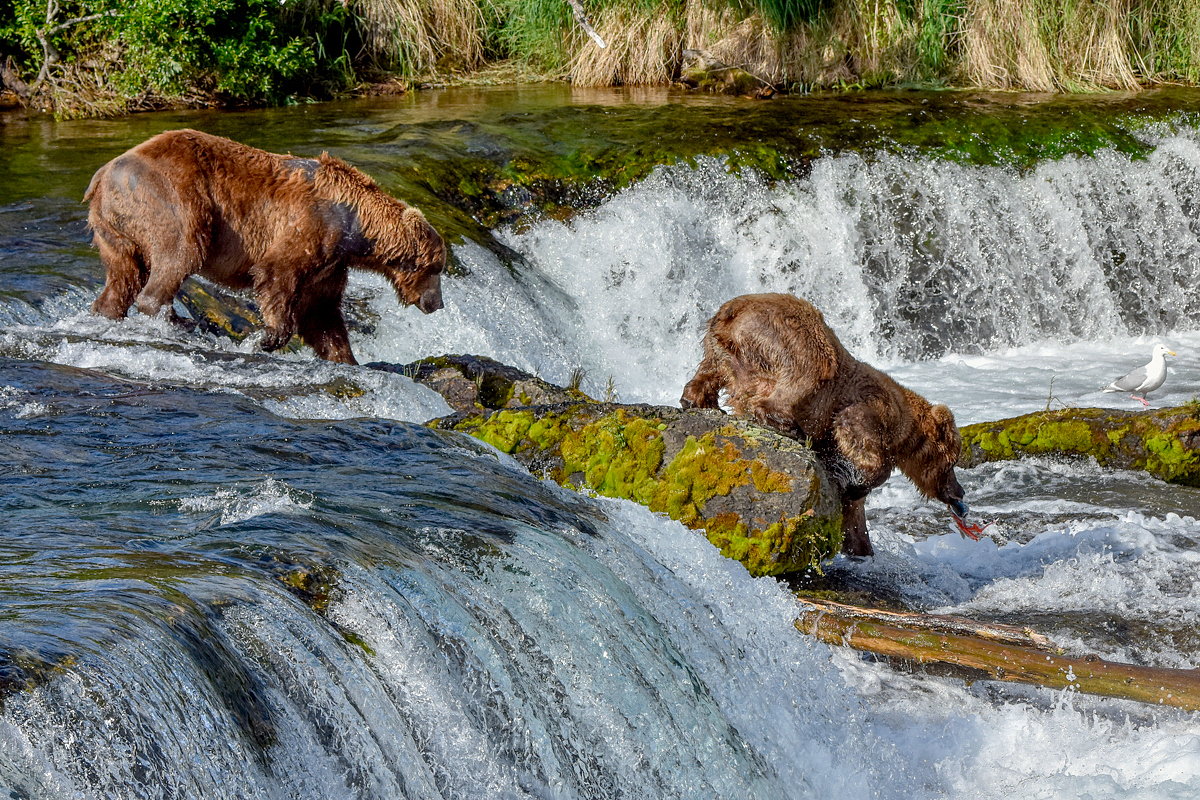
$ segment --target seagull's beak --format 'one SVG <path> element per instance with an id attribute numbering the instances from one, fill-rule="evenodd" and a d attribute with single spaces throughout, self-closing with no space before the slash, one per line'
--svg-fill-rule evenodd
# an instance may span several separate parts
<path id="1" fill-rule="evenodd" d="M 1173 351 L 1167 351 L 1167 354 L 1172 356 L 1176 356 L 1176 353 Z"/>

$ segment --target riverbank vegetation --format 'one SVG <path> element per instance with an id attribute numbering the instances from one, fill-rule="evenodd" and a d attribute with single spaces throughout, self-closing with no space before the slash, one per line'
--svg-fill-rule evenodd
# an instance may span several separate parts
<path id="1" fill-rule="evenodd" d="M 1200 5 L 1191 0 L 6 0 L 0 0 L 0 88 L 28 105 L 64 116 L 115 114 L 145 108 L 188 105 L 273 104 L 328 97 L 368 84 L 400 86 L 487 78 L 505 65 L 509 76 L 564 79 L 583 85 L 663 85 L 676 81 L 689 59 L 700 59 L 715 71 L 737 67 L 772 89 L 788 91 L 922 85 L 1046 91 L 1132 90 L 1164 83 L 1200 84 Z"/>

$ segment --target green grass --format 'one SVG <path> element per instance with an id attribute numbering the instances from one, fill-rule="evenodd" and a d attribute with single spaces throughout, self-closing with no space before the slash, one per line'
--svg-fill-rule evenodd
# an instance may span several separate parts
<path id="1" fill-rule="evenodd" d="M 143 0 L 52 0 L 53 19 L 47 21 L 47 0 L 0 0 L 0 57 L 12 56 L 25 80 L 33 80 L 47 60 L 39 36 L 44 35 L 62 60 L 47 70 L 41 89 L 55 99 L 86 88 L 98 97 L 94 109 L 113 109 L 113 96 L 268 104 L 333 93 L 369 72 L 389 71 L 411 80 L 460 74 L 509 60 L 584 84 L 665 84 L 678 72 L 681 50 L 699 48 L 774 85 L 843 89 L 917 85 L 1078 92 L 1180 83 L 1200 84 L 1200 1 L 1177 0 L 580 0 L 590 19 L 610 45 L 602 50 L 583 33 L 567 0 Z"/>

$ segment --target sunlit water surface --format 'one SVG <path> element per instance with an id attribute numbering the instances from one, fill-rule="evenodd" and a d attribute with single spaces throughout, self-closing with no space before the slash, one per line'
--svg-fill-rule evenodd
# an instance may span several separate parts
<path id="1" fill-rule="evenodd" d="M 438 396 L 401 375 L 316 362 L 309 351 L 279 355 L 137 315 L 117 324 L 86 313 L 101 278 L 77 199 L 96 165 L 154 131 L 207 120 L 161 114 L 127 124 L 59 123 L 15 143 L 77 139 L 71 167 L 48 163 L 44 197 L 27 176 L 0 193 L 0 576 L 0 784 L 14 797 L 500 797 L 1193 798 L 1200 794 L 1200 722 L 1194 714 L 1075 694 L 909 674 L 796 635 L 793 600 L 778 581 L 752 578 L 691 531 L 628 503 L 586 498 L 540 482 L 482 443 L 419 426 L 450 411 Z M 911 154 L 836 154 L 817 160 L 807 178 L 773 184 L 711 160 L 665 169 L 570 220 L 496 231 L 525 261 L 506 265 L 478 243 L 455 246 L 464 273 L 446 280 L 446 309 L 427 317 L 399 306 L 381 280 L 355 275 L 350 294 L 378 317 L 352 340 L 360 361 L 409 362 L 447 352 L 484 354 L 562 384 L 580 366 L 593 395 L 614 387 L 623 401 L 674 404 L 699 359 L 702 324 L 723 300 L 746 291 L 792 291 L 814 301 L 851 350 L 970 423 L 1069 405 L 1140 409 L 1129 396 L 1098 391 L 1166 342 L 1177 354 L 1153 406 L 1182 405 L 1200 393 L 1200 217 L 1191 197 L 1200 181 L 1200 131 L 1164 129 L 1145 160 L 1111 153 L 1046 162 L 1033 170 L 965 166 Z M 1200 492 L 1088 464 L 1045 460 L 995 464 L 959 472 L 973 510 L 996 523 L 980 543 L 964 541 L 902 476 L 872 494 L 867 507 L 876 558 L 828 563 L 828 578 L 922 609 L 1030 625 L 1076 652 L 1158 666 L 1200 669 Z M 375 107 L 348 111 L 366 137 L 395 123 Z"/>

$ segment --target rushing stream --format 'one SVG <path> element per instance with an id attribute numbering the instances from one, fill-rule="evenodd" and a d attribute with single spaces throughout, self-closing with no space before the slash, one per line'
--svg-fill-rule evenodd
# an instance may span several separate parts
<path id="1" fill-rule="evenodd" d="M 932 400 L 949 403 L 961 425 L 1065 405 L 1140 409 L 1128 396 L 1099 391 L 1164 342 L 1178 354 L 1152 406 L 1184 405 L 1200 394 L 1200 97 L 1172 94 L 1147 118 L 1104 97 L 1058 113 L 1081 130 L 1108 114 L 1111 144 L 995 156 L 945 148 L 947 124 L 911 94 L 860 103 L 801 98 L 766 103 L 557 88 L 425 93 L 412 97 L 255 112 L 149 114 L 111 122 L 0 118 L 0 790 L 13 798 L 1189 798 L 1200 796 L 1200 715 L 1078 694 L 910 673 L 798 636 L 786 584 L 752 577 L 693 532 L 630 503 L 584 497 L 541 482 L 482 443 L 419 424 L 450 411 L 441 398 L 400 374 L 317 362 L 308 349 L 266 356 L 254 344 L 133 314 L 118 324 L 87 313 L 103 278 L 80 199 L 95 168 L 155 132 L 187 126 L 306 156 L 327 148 L 462 232 L 441 312 L 401 309 L 381 279 L 356 274 L 349 290 L 358 360 L 406 363 L 447 352 L 486 355 L 563 385 L 580 369 L 585 392 L 673 405 L 699 359 L 702 324 L 723 301 L 742 292 L 790 291 L 814 301 L 850 349 Z M 825 579 L 918 609 L 1028 625 L 1076 653 L 1157 666 L 1200 669 L 1200 491 L 1082 462 L 999 463 L 959 472 L 973 510 L 996 523 L 980 543 L 966 541 L 899 475 L 868 500 L 874 559 L 829 561 Z M 639 135 L 672 114 L 696 114 L 677 146 L 746 125 L 742 135 L 816 141 L 785 176 L 695 152 L 622 186 L 578 193 L 576 214 L 531 213 L 489 230 L 471 226 L 424 174 L 511 146 L 585 149 L 608 136 L 640 154 Z M 995 107 L 961 102 L 953 124 L 997 138 Z M 1034 98 L 1005 108 L 1015 127 L 1040 121 Z"/>

